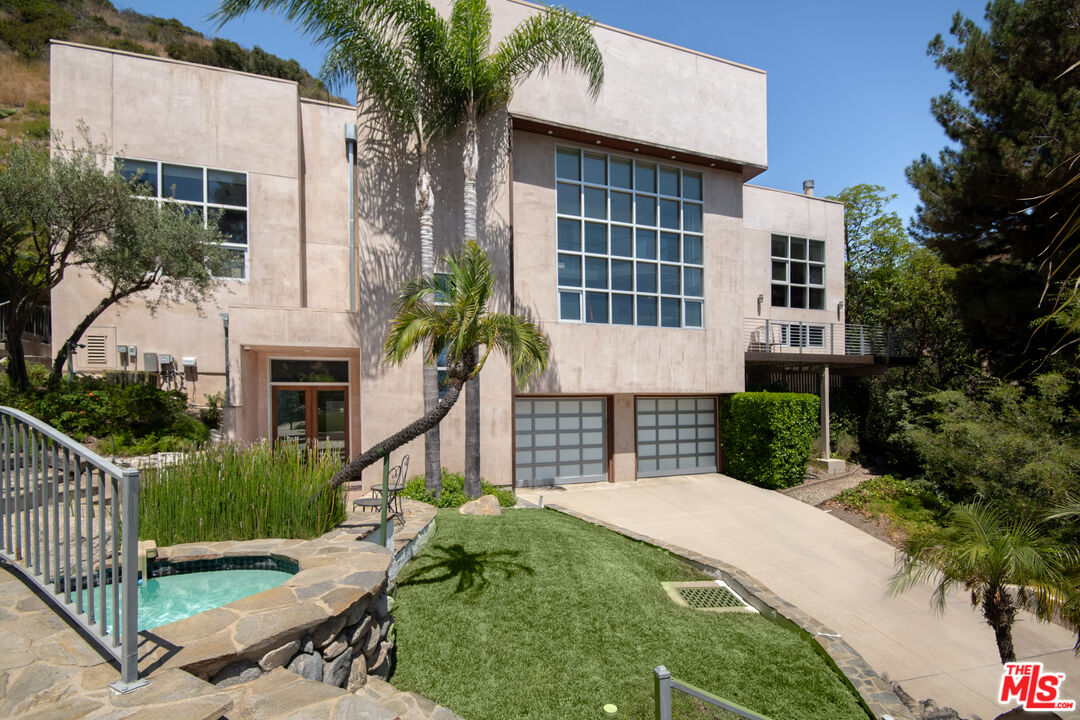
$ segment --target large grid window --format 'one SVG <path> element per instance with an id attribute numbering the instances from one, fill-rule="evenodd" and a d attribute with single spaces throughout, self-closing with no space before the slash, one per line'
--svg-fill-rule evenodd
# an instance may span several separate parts
<path id="1" fill-rule="evenodd" d="M 143 160 L 120 158 L 118 162 L 122 173 L 129 181 L 138 183 L 138 192 L 159 202 L 165 200 L 177 202 L 190 208 L 190 212 L 198 215 L 204 223 L 215 222 L 223 237 L 222 245 L 229 250 L 229 259 L 220 274 L 225 277 L 243 279 L 248 277 L 248 218 L 247 177 L 245 173 Z"/>
<path id="2" fill-rule="evenodd" d="M 657 163 L 570 148 L 556 148 L 556 178 L 559 318 L 564 321 L 625 325 L 703 328 L 703 175 Z"/>
<path id="3" fill-rule="evenodd" d="M 824 241 L 775 234 L 771 235 L 771 306 L 823 310 L 825 305 L 825 288 Z"/>

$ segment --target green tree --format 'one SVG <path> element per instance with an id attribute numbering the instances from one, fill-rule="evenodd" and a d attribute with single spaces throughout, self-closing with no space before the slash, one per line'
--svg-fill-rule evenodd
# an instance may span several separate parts
<path id="1" fill-rule="evenodd" d="M 1041 525 L 1011 516 L 989 505 L 973 503 L 952 507 L 947 530 L 906 539 L 897 554 L 896 571 L 889 584 L 890 594 L 899 594 L 923 583 L 933 583 L 932 603 L 938 611 L 944 612 L 950 590 L 962 588 L 970 592 L 972 607 L 980 609 L 987 624 L 993 629 L 1001 663 L 1016 662 L 1011 630 L 1019 607 L 1032 601 L 1041 617 L 1049 617 L 1057 598 L 1068 592 L 1067 570 L 1078 561 L 1076 548 L 1059 542 L 1044 532 Z"/>
<path id="2" fill-rule="evenodd" d="M 456 402 L 464 384 L 480 372 L 492 352 L 498 350 L 507 360 L 518 386 L 524 388 L 530 379 L 544 371 L 548 358 L 548 341 L 531 322 L 515 315 L 489 312 L 487 306 L 495 286 L 490 261 L 476 242 L 470 239 L 458 255 L 447 255 L 444 260 L 448 273 L 442 279 L 423 277 L 407 282 L 401 289 L 395 302 L 395 312 L 384 344 L 385 362 L 400 366 L 417 348 L 425 348 L 427 364 L 435 360 L 426 350 L 429 345 L 437 354 L 445 352 L 448 366 L 447 391 L 424 416 L 355 457 L 330 480 L 332 488 L 357 479 L 365 468 L 438 424 Z"/>
<path id="3" fill-rule="evenodd" d="M 75 327 L 64 343 L 57 346 L 49 381 L 58 381 L 62 376 L 69 353 L 93 322 L 110 307 L 141 293 L 151 313 L 164 304 L 186 301 L 197 306 L 221 283 L 214 273 L 223 270 L 229 261 L 227 251 L 217 245 L 222 236 L 212 215 L 206 228 L 200 216 L 189 213 L 180 204 L 154 202 L 135 198 L 126 203 L 113 228 L 81 254 L 80 263 L 106 290 L 106 294 Z"/>
<path id="4" fill-rule="evenodd" d="M 901 383 L 906 386 L 943 388 L 969 377 L 976 364 L 961 321 L 953 290 L 956 270 L 943 263 L 936 252 L 913 241 L 905 230 L 897 213 L 888 208 L 895 196 L 880 185 L 859 184 L 845 189 L 831 198 L 845 202 L 845 300 L 848 321 L 882 326 L 891 331 L 898 349 L 915 357 L 918 362 L 899 371 Z"/>
<path id="5" fill-rule="evenodd" d="M 222 24 L 255 8 L 280 12 L 291 22 L 295 22 L 318 43 L 329 48 L 320 77 L 333 87 L 346 82 L 355 82 L 357 101 L 357 128 L 362 127 L 361 116 L 370 103 L 394 129 L 407 133 L 413 151 L 416 170 L 415 196 L 419 230 L 422 278 L 434 278 L 434 220 L 435 192 L 428 161 L 431 140 L 446 127 L 439 122 L 455 122 L 445 106 L 445 95 L 431 70 L 450 42 L 446 24 L 426 0 L 224 0 L 214 15 Z M 441 480 L 441 441 L 437 422 L 433 423 L 425 437 L 425 475 L 428 491 L 437 496 Z M 423 370 L 424 412 L 431 414 L 439 400 L 438 374 L 430 350 Z"/>
<path id="6" fill-rule="evenodd" d="M 464 237 L 466 241 L 478 239 L 477 220 L 478 211 L 477 182 L 479 163 L 478 121 L 487 113 L 504 108 L 509 102 L 516 87 L 530 76 L 544 73 L 554 67 L 579 71 L 586 78 L 590 96 L 595 97 L 603 83 L 604 67 L 602 55 L 592 35 L 593 21 L 563 8 L 549 7 L 523 21 L 491 49 L 491 12 L 486 0 L 455 0 L 451 8 L 448 32 L 450 41 L 440 54 L 431 56 L 438 64 L 431 69 L 445 93 L 442 126 L 451 127 L 462 117 L 465 135 L 462 160 L 464 175 Z M 466 384 L 466 443 L 465 494 L 478 498 L 481 492 L 480 467 L 480 399 L 479 376 Z"/>
<path id="7" fill-rule="evenodd" d="M 986 7 L 987 30 L 957 13 L 950 28 L 957 44 L 949 47 L 939 34 L 929 45 L 929 54 L 952 75 L 950 91 L 932 100 L 932 112 L 952 143 L 934 158 L 924 155 L 909 167 L 906 175 L 921 197 L 914 227 L 916 238 L 940 253 L 944 261 L 959 269 L 955 284 L 960 309 L 973 342 L 999 372 L 1029 371 L 1028 361 L 1046 356 L 1048 341 L 1040 335 L 1031 341 L 1030 324 L 1041 314 L 1037 308 L 1045 282 L 1038 269 L 1044 261 L 1070 272 L 1080 258 L 1066 249 L 1044 254 L 1066 215 L 1063 197 L 1036 202 L 1064 182 L 1068 161 L 1080 151 L 1080 86 L 1065 71 L 1080 59 L 1080 34 L 1075 30 L 1080 8 L 1079 0 L 995 0 Z"/>
<path id="8" fill-rule="evenodd" d="M 56 150 L 51 156 L 44 145 L 27 141 L 0 148 L 0 283 L 7 289 L 9 301 L 3 306 L 9 379 L 19 388 L 26 388 L 29 383 L 21 339 L 34 309 L 49 304 L 51 290 L 73 269 L 88 271 L 106 287 L 106 294 L 66 340 L 76 342 L 91 322 L 109 307 L 133 295 L 158 288 L 158 295 L 147 299 L 151 307 L 178 298 L 199 301 L 217 284 L 211 272 L 223 261 L 218 231 L 170 206 L 159 210 L 156 204 L 134 196 L 131 184 L 114 168 L 107 168 L 108 147 L 93 144 L 84 128 L 82 145 L 64 144 L 56 137 Z M 54 367 L 62 367 L 67 353 L 67 343 L 60 347 Z"/>

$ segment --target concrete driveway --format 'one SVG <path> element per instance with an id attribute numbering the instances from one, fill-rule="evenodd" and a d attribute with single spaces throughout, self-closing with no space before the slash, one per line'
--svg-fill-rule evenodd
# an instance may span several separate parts
<path id="1" fill-rule="evenodd" d="M 718 474 L 638 480 L 631 483 L 603 483 L 519 491 L 521 498 L 534 502 L 543 494 L 545 503 L 559 505 L 737 566 L 779 595 L 837 632 L 879 673 L 898 683 L 917 700 L 931 698 L 940 706 L 951 706 L 965 717 L 976 715 L 988 720 L 1009 709 L 995 702 L 1002 673 L 992 631 L 971 607 L 966 592 L 951 596 L 944 614 L 931 612 L 929 589 L 919 588 L 898 597 L 886 597 L 885 586 L 893 571 L 894 548 L 824 512 L 775 492 L 764 490 Z M 1073 635 L 1060 627 L 1037 622 L 1025 612 L 1012 628 L 1018 658 L 1042 661 L 1046 671 L 1067 673 L 1062 699 L 1080 700 L 1080 662 L 1073 656 Z"/>

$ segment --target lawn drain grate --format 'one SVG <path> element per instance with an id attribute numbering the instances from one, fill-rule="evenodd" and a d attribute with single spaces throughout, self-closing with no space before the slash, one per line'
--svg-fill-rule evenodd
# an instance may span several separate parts
<path id="1" fill-rule="evenodd" d="M 666 582 L 662 584 L 671 599 L 678 604 L 695 609 L 717 612 L 758 612 L 755 608 L 747 603 L 739 594 L 722 581 L 714 581 L 684 582 Z"/>
<path id="2" fill-rule="evenodd" d="M 727 587 L 717 585 L 712 587 L 678 587 L 677 591 L 689 607 L 699 609 L 736 608 L 744 608 L 744 603 Z"/>

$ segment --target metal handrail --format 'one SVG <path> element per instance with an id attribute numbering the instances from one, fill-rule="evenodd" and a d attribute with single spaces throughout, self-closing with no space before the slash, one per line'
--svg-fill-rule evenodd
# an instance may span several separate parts
<path id="1" fill-rule="evenodd" d="M 655 720 L 671 720 L 672 714 L 671 694 L 673 690 L 682 692 L 709 704 L 723 709 L 747 720 L 771 720 L 766 716 L 759 714 L 737 704 L 681 681 L 675 680 L 665 666 L 660 665 L 654 669 L 654 686 Z"/>
<path id="2" fill-rule="evenodd" d="M 817 354 L 857 356 L 893 356 L 896 350 L 892 331 L 880 326 L 846 323 L 775 320 L 770 318 L 745 318 L 743 330 L 744 347 L 747 352 Z"/>
<path id="3" fill-rule="evenodd" d="M 147 682 L 138 678 L 138 531 L 139 471 L 133 468 L 120 468 L 40 420 L 9 407 L 0 407 L 0 558 L 51 597 L 56 607 L 84 630 L 99 647 L 121 665 L 121 680 L 110 685 L 119 692 L 129 692 Z"/>

